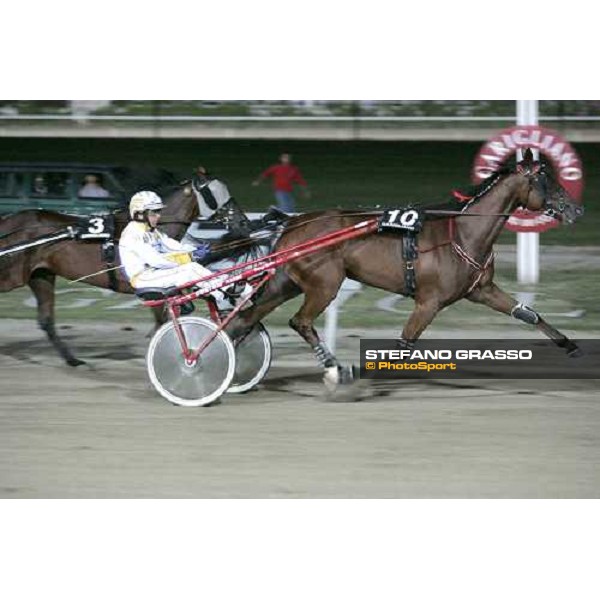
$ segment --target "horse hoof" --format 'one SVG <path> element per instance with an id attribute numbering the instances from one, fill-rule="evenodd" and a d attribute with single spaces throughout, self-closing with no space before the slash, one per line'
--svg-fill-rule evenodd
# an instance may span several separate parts
<path id="1" fill-rule="evenodd" d="M 354 384 L 359 378 L 359 369 L 354 364 L 349 367 L 340 367 L 340 383 L 343 385 Z"/>
<path id="2" fill-rule="evenodd" d="M 86 362 L 75 358 L 69 358 L 71 359 L 67 359 L 67 364 L 70 366 L 75 367 L 86 364 Z"/>
<path id="3" fill-rule="evenodd" d="M 363 400 L 365 396 L 358 380 L 359 369 L 355 366 L 347 367 L 341 367 L 337 366 L 326 369 L 324 379 L 326 390 L 325 399 L 334 402 L 354 402 Z"/>
<path id="4" fill-rule="evenodd" d="M 584 354 L 582 350 L 578 347 L 574 347 L 574 348 L 568 351 L 567 352 L 568 357 L 571 358 L 578 358 L 583 356 Z"/>
<path id="5" fill-rule="evenodd" d="M 345 385 L 352 384 L 357 379 L 358 369 L 354 366 L 348 367 L 334 366 L 325 369 L 325 372 L 323 380 L 326 387 L 331 391 L 335 391 L 338 385 Z"/>
<path id="6" fill-rule="evenodd" d="M 329 393 L 335 393 L 335 392 L 340 381 L 339 368 L 336 366 L 325 369 L 323 380 L 324 384 L 326 388 Z"/>

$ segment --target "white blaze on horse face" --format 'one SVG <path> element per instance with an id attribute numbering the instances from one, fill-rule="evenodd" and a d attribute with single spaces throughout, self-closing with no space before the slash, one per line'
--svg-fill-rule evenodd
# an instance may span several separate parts
<path id="1" fill-rule="evenodd" d="M 213 179 L 201 185 L 198 189 L 193 185 L 193 188 L 198 204 L 200 215 L 205 218 L 210 218 L 214 213 L 225 205 L 231 198 L 228 188 L 224 183 L 216 179 Z"/>

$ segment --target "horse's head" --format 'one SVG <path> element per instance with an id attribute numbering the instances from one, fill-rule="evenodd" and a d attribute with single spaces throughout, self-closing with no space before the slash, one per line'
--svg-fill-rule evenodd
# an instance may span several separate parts
<path id="1" fill-rule="evenodd" d="M 209 218 L 213 217 L 218 210 L 222 208 L 231 200 L 231 196 L 227 187 L 223 182 L 208 175 L 207 170 L 200 166 L 192 180 L 191 185 L 197 200 L 200 214 L 202 217 Z"/>
<path id="2" fill-rule="evenodd" d="M 572 201 L 568 193 L 556 179 L 546 165 L 534 160 L 532 151 L 528 148 L 524 153 L 522 161 L 517 164 L 517 173 L 524 177 L 523 193 L 519 202 L 521 206 L 533 211 L 544 210 L 547 215 L 569 224 L 574 223 L 577 218 L 583 214 L 583 208 Z"/>
<path id="3" fill-rule="evenodd" d="M 226 185 L 219 180 L 210 176 L 204 167 L 198 167 L 191 183 L 191 187 L 197 200 L 199 212 L 201 216 L 223 224 L 231 232 L 243 236 L 247 235 L 251 232 L 249 219 L 231 195 Z"/>

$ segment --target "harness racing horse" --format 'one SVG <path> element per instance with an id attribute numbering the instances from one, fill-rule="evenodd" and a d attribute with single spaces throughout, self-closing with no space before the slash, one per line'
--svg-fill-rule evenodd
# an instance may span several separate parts
<path id="1" fill-rule="evenodd" d="M 103 257 L 102 245 L 96 241 L 80 241 L 73 238 L 52 243 L 43 244 L 15 253 L 0 257 L 0 292 L 7 292 L 26 285 L 30 287 L 36 299 L 38 323 L 62 358 L 72 367 L 85 363 L 75 357 L 55 329 L 55 281 L 57 276 L 70 280 L 85 278 L 86 283 L 103 288 L 108 288 L 121 293 L 134 293 L 119 267 L 114 267 L 114 246 L 112 250 L 113 257 Z M 52 234 L 70 227 L 74 228 L 81 222 L 81 218 L 43 210 L 28 210 L 0 218 L 0 249 L 28 242 L 36 238 Z M 160 227 L 169 236 L 180 239 L 190 224 L 199 214 L 198 204 L 190 186 L 186 184 L 178 188 L 167 197 Z M 117 211 L 114 215 L 114 239 L 118 240 L 123 229 L 128 221 L 128 211 Z M 163 310 L 153 311 L 157 326 L 164 322 Z"/>
<path id="2" fill-rule="evenodd" d="M 479 303 L 533 325 L 574 357 L 580 352 L 576 344 L 550 325 L 534 310 L 517 302 L 494 283 L 493 246 L 510 214 L 519 207 L 535 211 L 543 209 L 564 222 L 571 223 L 584 211 L 569 200 L 567 193 L 528 150 L 516 168 L 499 171 L 486 180 L 468 196 L 461 196 L 460 211 L 430 211 L 438 214 L 438 218 L 426 218 L 418 238 L 417 257 L 409 267 L 415 272 L 414 309 L 405 324 L 398 343 L 404 347 L 413 345 L 441 309 L 463 298 Z M 304 293 L 304 303 L 288 323 L 312 348 L 325 373 L 325 380 L 334 383 L 353 380 L 352 371 L 341 367 L 335 357 L 321 341 L 313 325 L 315 320 L 336 296 L 345 277 L 391 292 L 406 294 L 407 274 L 406 261 L 403 257 L 403 235 L 384 232 L 350 240 L 281 266 L 251 308 L 238 315 L 227 330 L 233 338 L 262 319 L 282 303 Z M 365 220 L 365 214 L 336 210 L 299 216 L 289 222 L 276 247 L 280 250 L 318 237 Z"/>

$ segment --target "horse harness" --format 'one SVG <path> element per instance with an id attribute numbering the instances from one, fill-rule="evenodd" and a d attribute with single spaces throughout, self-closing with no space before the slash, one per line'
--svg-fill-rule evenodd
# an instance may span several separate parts
<path id="1" fill-rule="evenodd" d="M 423 226 L 424 215 L 417 209 L 410 206 L 402 209 L 397 209 L 385 210 L 379 220 L 377 233 L 392 232 L 402 235 L 402 256 L 405 270 L 404 277 L 405 288 L 403 295 L 406 296 L 414 297 L 416 290 L 415 262 L 418 258 L 418 252 L 417 237 Z"/>
<path id="2" fill-rule="evenodd" d="M 428 212 L 409 206 L 402 209 L 385 210 L 379 220 L 377 233 L 392 232 L 402 235 L 402 257 L 404 265 L 404 281 L 405 287 L 403 295 L 409 297 L 414 297 L 416 293 L 416 283 L 415 264 L 420 254 L 426 253 L 443 246 L 450 245 L 452 249 L 460 259 L 474 269 L 476 276 L 469 288 L 467 293 L 471 292 L 479 283 L 481 279 L 492 264 L 494 257 L 494 253 L 490 252 L 483 262 L 479 262 L 472 257 L 455 241 L 455 221 L 453 217 L 448 219 L 448 226 L 449 240 L 425 250 L 418 250 L 418 235 L 422 228 Z M 442 213 L 447 212 L 455 215 L 456 211 L 438 211 Z M 471 198 L 464 197 L 461 201 L 471 200 Z"/>
<path id="3" fill-rule="evenodd" d="M 117 258 L 115 234 L 115 217 L 112 213 L 105 215 L 95 215 L 79 218 L 75 227 L 76 231 L 75 240 L 83 242 L 102 242 L 100 249 L 101 260 L 106 264 L 109 281 L 109 288 L 114 291 L 118 291 L 117 262 Z"/>

